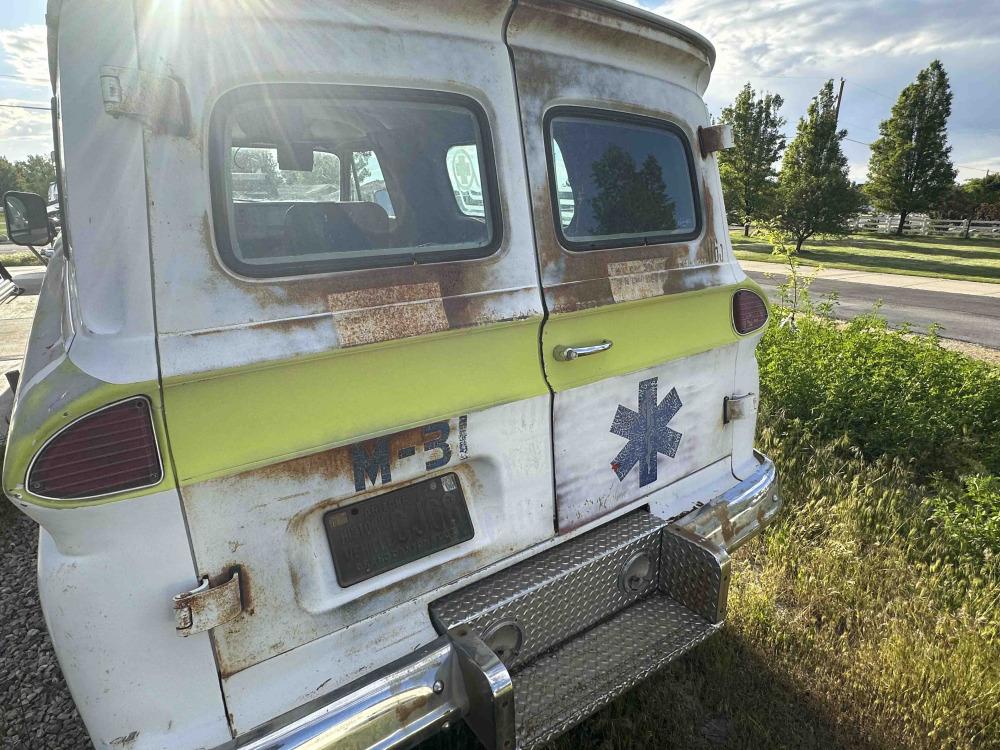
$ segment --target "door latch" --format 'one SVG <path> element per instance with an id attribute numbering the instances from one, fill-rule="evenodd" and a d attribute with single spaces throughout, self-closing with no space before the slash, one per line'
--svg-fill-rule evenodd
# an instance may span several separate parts
<path id="1" fill-rule="evenodd" d="M 725 424 L 750 416 L 755 413 L 757 403 L 756 394 L 752 393 L 745 393 L 747 394 L 728 396 L 724 397 L 723 419 Z"/>
<path id="2" fill-rule="evenodd" d="M 175 595 L 173 601 L 177 634 L 184 637 L 209 630 L 232 620 L 239 616 L 243 609 L 243 601 L 239 568 L 232 568 L 230 578 L 223 583 L 213 586 L 207 576 L 202 578 L 200 585 L 195 589 Z"/>
<path id="3" fill-rule="evenodd" d="M 572 361 L 580 357 L 587 356 L 606 351 L 612 348 L 613 344 L 610 340 L 605 339 L 600 344 L 581 346 L 567 346 L 561 345 L 554 347 L 553 352 L 554 358 L 559 361 Z"/>

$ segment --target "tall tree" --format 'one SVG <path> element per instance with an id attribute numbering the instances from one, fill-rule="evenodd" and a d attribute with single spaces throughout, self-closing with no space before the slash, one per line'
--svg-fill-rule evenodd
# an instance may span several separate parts
<path id="1" fill-rule="evenodd" d="M 973 178 L 960 185 L 954 185 L 943 198 L 931 208 L 934 213 L 943 218 L 980 220 L 989 221 L 1000 219 L 1000 174 L 994 174 L 979 178 Z"/>
<path id="2" fill-rule="evenodd" d="M 55 180 L 55 170 L 51 159 L 47 156 L 36 154 L 16 163 L 19 187 L 22 190 L 39 194 L 43 197 L 47 196 L 49 184 Z"/>
<path id="3" fill-rule="evenodd" d="M 786 150 L 783 159 L 777 187 L 777 224 L 795 239 L 795 252 L 799 251 L 803 242 L 816 233 L 834 234 L 846 232 L 846 220 L 860 208 L 861 194 L 851 183 L 848 176 L 847 161 L 841 149 L 841 142 L 848 132 L 837 128 L 836 100 L 833 91 L 833 81 L 829 79 L 809 105 L 806 116 L 799 119 L 795 137 Z"/>
<path id="4" fill-rule="evenodd" d="M 4 157 L 0 157 L 0 196 L 11 190 L 17 190 L 19 186 L 17 170 L 14 164 Z"/>
<path id="5" fill-rule="evenodd" d="M 928 67 L 920 71 L 915 81 L 902 90 L 889 118 L 880 124 L 880 136 L 872 145 L 866 190 L 874 205 L 881 210 L 899 212 L 900 220 L 896 233 L 901 236 L 907 214 L 926 210 L 942 200 L 952 188 L 956 172 L 949 158 L 951 149 L 947 144 L 947 121 L 951 110 L 952 94 L 946 73 L 939 60 L 934 60 Z"/>
<path id="6" fill-rule="evenodd" d="M 778 113 L 784 102 L 780 95 L 769 93 L 757 94 L 747 82 L 732 104 L 722 110 L 720 120 L 732 127 L 735 143 L 733 148 L 719 152 L 719 164 L 726 207 L 744 227 L 745 235 L 749 232 L 750 223 L 765 217 L 773 195 L 775 171 L 774 166 L 786 144 L 782 129 L 786 122 Z"/>

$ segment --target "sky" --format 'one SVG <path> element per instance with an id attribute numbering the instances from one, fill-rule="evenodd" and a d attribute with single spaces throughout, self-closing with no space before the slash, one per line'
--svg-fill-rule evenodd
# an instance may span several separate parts
<path id="1" fill-rule="evenodd" d="M 791 137 L 796 123 L 825 80 L 846 78 L 840 125 L 849 131 L 843 148 L 849 160 L 852 180 L 865 180 L 870 142 L 877 137 L 879 122 L 887 117 L 900 89 L 934 58 L 939 58 L 948 72 L 954 95 L 948 136 L 960 181 L 1000 170 L 1000 0 L 672 0 L 626 0 L 689 26 L 712 40 L 719 56 L 706 97 L 710 109 L 716 116 L 748 80 L 755 89 L 777 92 L 786 100 L 782 111 Z M 44 24 L 45 0 L 13 0 L 0 15 L 0 105 L 18 104 L 47 107 L 49 99 Z M 48 112 L 0 106 L 0 154 L 14 161 L 32 153 L 47 153 L 52 149 Z"/>

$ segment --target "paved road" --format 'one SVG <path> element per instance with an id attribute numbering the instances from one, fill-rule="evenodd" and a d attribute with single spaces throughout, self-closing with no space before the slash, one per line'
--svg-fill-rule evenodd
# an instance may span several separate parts
<path id="1" fill-rule="evenodd" d="M 941 336 L 1000 349 L 1000 298 L 928 290 L 821 279 L 816 279 L 809 290 L 814 301 L 833 292 L 838 292 L 840 302 L 835 311 L 836 318 L 848 319 L 871 310 L 877 300 L 882 300 L 881 314 L 893 327 L 908 323 L 918 331 L 925 332 L 932 323 L 939 323 Z M 784 280 L 784 276 L 772 276 L 756 271 L 748 271 L 748 275 L 764 287 L 773 300 L 776 296 L 776 287 Z"/>

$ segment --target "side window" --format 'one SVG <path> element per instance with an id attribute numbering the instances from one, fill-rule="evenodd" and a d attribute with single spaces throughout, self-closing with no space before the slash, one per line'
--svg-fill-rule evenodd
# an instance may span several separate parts
<path id="1" fill-rule="evenodd" d="M 571 250 L 624 247 L 682 240 L 696 236 L 700 227 L 693 159 L 687 142 L 680 130 L 667 123 L 610 112 L 577 114 L 559 110 L 547 119 L 551 188 L 555 217 L 561 240 Z"/>
<path id="2" fill-rule="evenodd" d="M 452 146 L 447 152 L 446 161 L 449 177 L 459 211 L 467 216 L 483 218 L 485 214 L 484 209 L 482 186 L 479 164 L 478 147 L 474 144 Z"/>
<path id="3" fill-rule="evenodd" d="M 213 114 L 210 163 L 217 244 L 224 263 L 247 276 L 270 277 L 485 257 L 499 246 L 495 171 L 484 159 L 492 152 L 484 114 L 476 103 L 463 96 L 396 90 L 290 84 L 247 87 L 225 94 Z M 471 186 L 459 198 L 458 184 Z"/>

